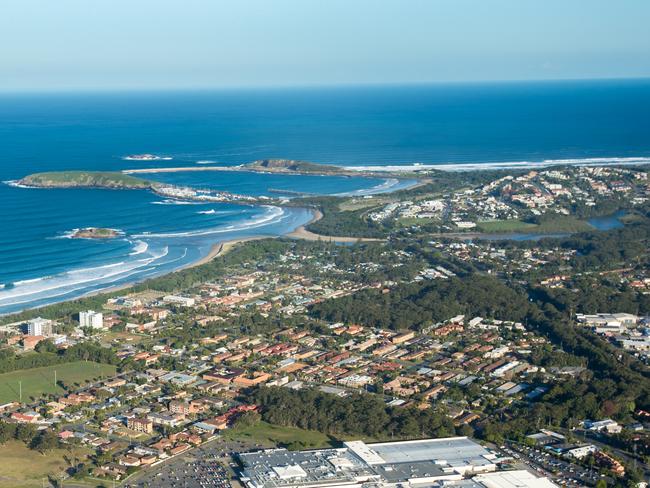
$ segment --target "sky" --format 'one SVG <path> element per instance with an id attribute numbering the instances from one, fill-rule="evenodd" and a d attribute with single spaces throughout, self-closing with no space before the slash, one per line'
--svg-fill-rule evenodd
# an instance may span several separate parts
<path id="1" fill-rule="evenodd" d="M 471 82 L 505 80 L 650 77 L 650 0 L 180 0 L 0 0 L 0 91 L 171 89 L 450 82 Z"/>

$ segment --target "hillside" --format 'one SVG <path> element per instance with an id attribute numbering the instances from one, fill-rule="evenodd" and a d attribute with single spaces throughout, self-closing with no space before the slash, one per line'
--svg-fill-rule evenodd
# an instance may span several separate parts
<path id="1" fill-rule="evenodd" d="M 243 166 L 244 168 L 254 170 L 263 170 L 273 172 L 287 172 L 310 173 L 322 174 L 329 173 L 339 174 L 345 171 L 340 167 L 332 165 L 326 165 L 296 160 L 274 159 L 256 160 Z"/>
<path id="2" fill-rule="evenodd" d="M 21 179 L 18 183 L 23 185 L 30 186 L 48 188 L 87 188 L 91 187 L 98 188 L 123 189 L 146 189 L 151 188 L 152 184 L 146 180 L 116 172 L 71 171 L 65 171 L 61 172 L 48 172 L 31 174 Z"/>

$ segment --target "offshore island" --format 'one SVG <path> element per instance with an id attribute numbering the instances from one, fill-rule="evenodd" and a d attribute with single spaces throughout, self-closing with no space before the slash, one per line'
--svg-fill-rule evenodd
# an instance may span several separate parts
<path id="1" fill-rule="evenodd" d="M 253 204 L 258 203 L 272 203 L 273 199 L 266 197 L 255 197 L 219 191 L 198 190 L 188 187 L 166 184 L 135 177 L 118 172 L 80 171 L 62 171 L 60 172 L 48 172 L 32 174 L 12 183 L 16 186 L 31 188 L 87 188 L 121 190 L 148 190 L 163 197 L 175 199 L 193 200 L 207 202 L 232 202 Z"/>
<path id="2" fill-rule="evenodd" d="M 121 233 L 115 229 L 105 228 L 92 227 L 88 227 L 83 229 L 77 229 L 72 232 L 69 237 L 77 239 L 108 239 L 115 238 L 121 235 Z"/>

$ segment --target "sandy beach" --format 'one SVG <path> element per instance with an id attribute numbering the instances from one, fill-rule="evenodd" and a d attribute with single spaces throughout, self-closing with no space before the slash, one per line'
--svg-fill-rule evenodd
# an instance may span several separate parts
<path id="1" fill-rule="evenodd" d="M 227 253 L 238 244 L 251 241 L 275 237 L 275 236 L 262 235 L 260 236 L 256 236 L 226 241 L 213 245 L 209 253 L 204 257 L 180 269 L 186 269 L 199 266 L 209 262 L 215 258 L 223 255 Z"/>
<path id="2" fill-rule="evenodd" d="M 323 241 L 353 243 L 354 242 L 380 242 L 386 240 L 375 238 L 364 238 L 320 235 L 306 230 L 306 226 L 321 219 L 324 216 L 320 210 L 314 209 L 312 218 L 307 224 L 300 226 L 291 232 L 280 236 L 275 236 L 263 235 L 225 241 L 214 245 L 206 256 L 195 262 L 181 269 L 186 269 L 202 265 L 209 262 L 215 258 L 223 255 L 233 249 L 236 245 L 251 241 L 270 238 L 285 237 L 315 241 L 321 240 Z"/>
<path id="3" fill-rule="evenodd" d="M 209 262 L 215 258 L 223 255 L 233 249 L 236 245 L 251 241 L 270 238 L 285 237 L 314 241 L 323 240 L 323 241 L 353 243 L 354 242 L 377 242 L 384 241 L 384 239 L 335 236 L 320 235 L 307 230 L 306 226 L 321 219 L 323 215 L 321 211 L 317 209 L 313 211 L 313 217 L 307 224 L 300 226 L 291 232 L 280 236 L 273 236 L 263 235 L 225 241 L 214 245 L 206 256 L 195 262 L 181 269 L 187 269 L 202 265 Z"/>

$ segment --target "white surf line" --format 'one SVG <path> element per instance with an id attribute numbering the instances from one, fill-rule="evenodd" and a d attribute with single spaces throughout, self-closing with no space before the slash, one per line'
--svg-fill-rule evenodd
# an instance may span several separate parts
<path id="1" fill-rule="evenodd" d="M 377 165 L 355 166 L 346 166 L 342 168 L 350 171 L 367 172 L 409 172 L 427 170 L 458 171 L 483 170 L 496 169 L 514 169 L 541 168 L 555 166 L 623 166 L 645 165 L 650 164 L 650 157 L 613 157 L 611 158 L 584 158 L 562 159 L 551 159 L 540 161 L 485 162 L 471 163 L 453 163 L 419 164 L 393 165 L 381 166 Z"/>

